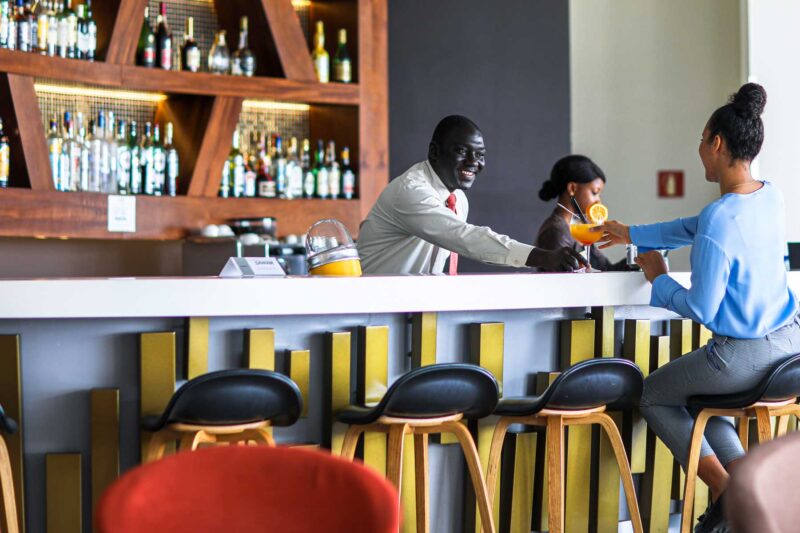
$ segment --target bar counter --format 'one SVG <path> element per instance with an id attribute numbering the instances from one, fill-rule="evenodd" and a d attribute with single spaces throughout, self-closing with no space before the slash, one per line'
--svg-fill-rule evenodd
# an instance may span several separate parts
<path id="1" fill-rule="evenodd" d="M 591 357 L 623 356 L 636 362 L 645 373 L 705 342 L 710 332 L 667 311 L 648 307 L 650 287 L 640 272 L 594 274 L 530 274 L 337 278 L 302 277 L 245 279 L 195 278 L 27 279 L 0 281 L 0 402 L 11 417 L 20 420 L 22 432 L 9 439 L 17 486 L 27 531 L 45 531 L 45 523 L 80 524 L 59 531 L 90 531 L 93 505 L 103 488 L 140 460 L 141 445 L 148 436 L 139 431 L 141 415 L 161 412 L 179 381 L 218 369 L 243 367 L 279 370 L 299 383 L 307 410 L 295 426 L 274 429 L 277 442 L 339 448 L 344 430 L 331 419 L 353 396 L 376 401 L 396 378 L 413 367 L 441 362 L 468 361 L 487 367 L 498 378 L 504 396 L 538 393 L 556 371 Z M 613 530 L 619 516 L 619 478 L 609 477 L 601 445 L 599 475 L 591 477 L 592 435 L 571 430 L 567 463 L 567 531 L 584 531 L 595 521 L 599 531 Z M 507 518 L 524 532 L 542 528 L 541 452 L 537 453 L 536 432 L 512 435 L 508 453 L 515 466 L 502 472 L 514 476 L 502 493 Z M 446 442 L 431 444 L 431 532 L 468 531 L 475 515 L 464 490 L 465 474 L 460 452 Z M 649 468 L 650 461 L 673 461 L 648 449 L 646 427 L 634 417 L 626 430 L 634 475 L 662 477 L 646 481 L 640 501 L 653 529 L 668 516 L 672 464 Z M 380 469 L 385 467 L 385 446 L 372 441 L 364 447 L 364 462 Z M 493 428 L 491 417 L 473 429 L 484 462 Z M 790 286 L 800 293 L 800 272 L 789 273 Z M 675 279 L 688 286 L 688 273 L 674 273 Z M 405 490 L 403 498 L 412 507 L 415 491 Z M 413 459 L 404 461 L 413 470 Z"/>

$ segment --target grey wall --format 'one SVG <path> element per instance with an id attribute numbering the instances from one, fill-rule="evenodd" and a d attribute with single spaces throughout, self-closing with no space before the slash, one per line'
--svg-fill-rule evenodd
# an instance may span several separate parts
<path id="1" fill-rule="evenodd" d="M 553 163 L 570 150 L 570 91 L 568 3 L 542 0 L 389 0 L 390 169 L 392 178 L 425 157 L 431 134 L 439 119 L 449 114 L 463 114 L 473 119 L 482 129 L 487 147 L 487 166 L 470 193 L 470 222 L 491 227 L 495 230 L 526 242 L 532 242 L 540 223 L 552 208 L 539 200 L 537 194 Z M 482 271 L 491 268 L 460 259 L 459 271 Z"/>

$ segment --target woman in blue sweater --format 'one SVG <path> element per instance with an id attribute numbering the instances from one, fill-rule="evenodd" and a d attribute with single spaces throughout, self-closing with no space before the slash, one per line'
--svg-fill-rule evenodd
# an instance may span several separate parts
<path id="1" fill-rule="evenodd" d="M 643 249 L 671 249 L 691 245 L 691 289 L 686 289 L 669 276 L 663 258 L 656 252 L 644 253 L 636 260 L 652 285 L 651 306 L 663 307 L 702 324 L 714 332 L 710 343 L 656 370 L 645 381 L 640 410 L 650 426 L 685 468 L 694 418 L 685 405 L 692 395 L 737 393 L 754 388 L 773 367 L 800 351 L 800 323 L 797 298 L 788 287 L 784 261 L 784 208 L 781 193 L 770 183 L 752 178 L 749 165 L 759 152 L 765 135 L 761 116 L 767 99 L 762 86 L 749 82 L 712 114 L 703 131 L 698 152 L 708 181 L 719 184 L 721 197 L 705 207 L 698 216 L 662 223 L 629 227 L 617 222 L 608 222 L 602 229 L 608 245 L 632 243 Z M 712 418 L 705 432 L 697 475 L 711 488 L 713 502 L 694 531 L 710 532 L 724 525 L 722 497 L 732 468 L 744 454 L 733 424 L 723 418 Z"/>

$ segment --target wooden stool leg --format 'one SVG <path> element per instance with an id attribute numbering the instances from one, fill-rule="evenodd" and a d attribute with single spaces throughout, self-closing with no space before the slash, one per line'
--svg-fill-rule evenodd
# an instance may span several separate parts
<path id="1" fill-rule="evenodd" d="M 758 434 L 758 440 L 759 444 L 772 440 L 772 428 L 770 418 L 769 407 L 755 407 L 755 413 L 757 422 Z"/>
<path id="2" fill-rule="evenodd" d="M 364 430 L 364 426 L 353 425 L 349 427 L 343 440 L 340 456 L 351 461 L 354 458 L 359 437 Z"/>
<path id="3" fill-rule="evenodd" d="M 563 418 L 559 416 L 548 416 L 547 423 L 546 441 L 547 445 L 548 501 L 548 521 L 550 533 L 563 533 L 564 529 L 564 427 Z"/>
<path id="4" fill-rule="evenodd" d="M 683 506 L 683 510 L 681 518 L 681 533 L 690 533 L 692 528 L 693 516 L 693 506 L 695 494 L 695 488 L 701 447 L 706 426 L 711 415 L 705 410 L 701 410 L 696 419 L 694 426 L 690 443 L 690 450 L 687 465 Z"/>
<path id="5" fill-rule="evenodd" d="M 496 424 L 490 448 L 489 459 L 486 476 L 487 488 L 489 503 L 493 505 L 495 493 L 504 439 L 509 425 L 511 424 L 511 420 L 507 418 L 501 417 Z"/>
<path id="6" fill-rule="evenodd" d="M 165 451 L 167 442 L 176 438 L 172 432 L 166 429 L 152 433 L 147 448 L 147 452 L 144 461 L 145 463 L 154 461 L 163 458 Z"/>
<path id="7" fill-rule="evenodd" d="M 787 433 L 788 429 L 790 415 L 783 415 L 778 417 L 777 427 L 776 432 L 776 438 L 783 436 Z"/>
<path id="8" fill-rule="evenodd" d="M 480 515 L 482 528 L 485 533 L 496 533 L 491 505 L 488 495 L 488 491 L 483 474 L 478 453 L 474 440 L 465 425 L 459 422 L 448 422 L 441 425 L 443 432 L 450 432 L 456 435 L 458 439 L 466 459 L 474 490 Z"/>
<path id="9" fill-rule="evenodd" d="M 254 436 L 258 436 L 255 441 L 262 441 L 266 445 L 272 447 L 276 446 L 274 439 L 272 435 L 267 428 L 261 428 L 254 430 Z"/>
<path id="10" fill-rule="evenodd" d="M 622 480 L 628 508 L 632 521 L 634 533 L 643 533 L 643 527 L 635 491 L 629 462 L 621 436 L 615 423 L 608 415 L 601 413 L 597 416 L 610 441 L 615 454 Z"/>
<path id="11" fill-rule="evenodd" d="M 749 447 L 749 420 L 750 420 L 748 416 L 741 416 L 737 418 L 738 422 L 738 433 L 741 444 L 745 452 L 747 452 Z"/>
<path id="12" fill-rule="evenodd" d="M 11 468 L 10 457 L 4 439 L 0 435 L 0 485 L 2 489 L 3 504 L 5 509 L 6 529 L 7 533 L 19 533 L 17 511 L 14 492 L 13 475 Z"/>
<path id="13" fill-rule="evenodd" d="M 428 533 L 429 529 L 428 510 L 429 486 L 428 469 L 428 434 L 414 434 L 415 475 L 416 495 L 416 533 Z"/>
<path id="14" fill-rule="evenodd" d="M 397 489 L 399 494 L 401 490 L 403 449 L 404 445 L 404 439 L 408 425 L 406 424 L 395 424 L 390 427 L 387 450 L 387 479 L 394 484 Z"/>

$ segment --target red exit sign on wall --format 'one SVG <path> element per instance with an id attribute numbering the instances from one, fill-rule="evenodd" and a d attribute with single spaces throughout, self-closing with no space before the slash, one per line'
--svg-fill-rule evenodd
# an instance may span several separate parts
<path id="1" fill-rule="evenodd" d="M 663 170 L 658 172 L 657 176 L 658 190 L 658 198 L 680 198 L 684 197 L 684 172 L 681 170 Z"/>

